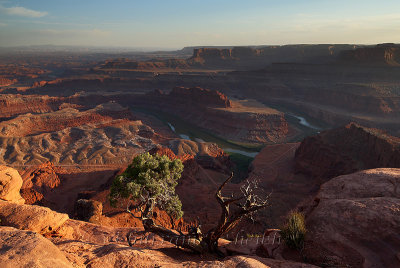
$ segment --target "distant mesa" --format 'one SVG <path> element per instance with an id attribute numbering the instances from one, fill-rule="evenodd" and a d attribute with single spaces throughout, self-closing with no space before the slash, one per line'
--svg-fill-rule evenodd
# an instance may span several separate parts
<path id="1" fill-rule="evenodd" d="M 192 48 L 193 52 L 192 56 L 186 59 L 175 58 L 171 59 L 155 59 L 144 61 L 140 61 L 121 58 L 105 61 L 101 67 L 96 69 L 97 71 L 110 72 L 115 72 L 155 70 L 172 70 L 206 69 L 219 68 L 229 70 L 235 70 L 263 68 L 272 63 L 293 62 L 333 62 L 342 51 L 351 50 L 359 46 L 351 45 L 338 45 L 322 44 L 320 45 L 295 45 L 273 46 L 263 46 L 255 47 L 249 46 L 227 47 L 198 47 Z"/>
<path id="2" fill-rule="evenodd" d="M 124 59 L 118 59 L 116 60 L 107 60 L 101 67 L 101 69 L 110 69 L 108 70 L 117 69 L 125 70 L 134 69 L 140 70 L 153 69 L 164 69 L 162 68 L 169 69 L 184 69 L 189 67 L 188 63 L 183 59 L 174 59 L 158 60 L 140 61 L 136 61 Z"/>
<path id="3" fill-rule="evenodd" d="M 400 66 L 400 45 L 390 44 L 381 44 L 374 47 L 364 47 L 358 48 L 354 50 L 349 50 L 343 51 L 340 55 L 340 59 L 345 62 L 357 64 L 385 65 Z"/>
<path id="4" fill-rule="evenodd" d="M 354 49 L 354 45 L 286 45 L 282 46 L 247 47 L 219 48 L 198 48 L 194 49 L 193 56 L 187 60 L 192 65 L 208 67 L 224 67 L 230 69 L 247 69 L 264 68 L 271 63 L 294 62 L 306 62 L 310 63 L 323 62 L 330 62 L 334 61 L 341 51 Z"/>

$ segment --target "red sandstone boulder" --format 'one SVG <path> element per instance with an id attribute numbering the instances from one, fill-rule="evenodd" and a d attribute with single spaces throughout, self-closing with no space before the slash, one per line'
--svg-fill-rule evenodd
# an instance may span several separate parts
<path id="1" fill-rule="evenodd" d="M 304 252 L 308 259 L 318 265 L 329 265 L 337 267 L 400 267 L 400 261 L 397 257 L 400 251 L 400 193 L 398 189 L 400 182 L 400 169 L 373 169 L 334 178 L 323 185 L 314 202 L 312 210 L 307 217 L 307 225 L 308 229 L 306 247 Z"/>
<path id="2" fill-rule="evenodd" d="M 101 202 L 93 200 L 82 199 L 78 199 L 75 204 L 75 214 L 77 218 L 77 219 L 94 223 L 99 223 L 101 222 L 103 206 Z"/>
<path id="3" fill-rule="evenodd" d="M 67 214 L 58 213 L 48 208 L 39 206 L 17 204 L 9 202 L 4 201 L 0 201 L 0 217 L 2 225 L 9 226 L 24 230 L 28 230 L 37 232 L 43 234 L 51 232 L 56 230 L 69 218 Z"/>
<path id="4" fill-rule="evenodd" d="M 31 231 L 23 231 L 8 227 L 0 227 L 0 238 L 1 246 L 0 263 L 1 267 L 102 267 L 154 267 L 154 265 L 169 267 L 285 267 L 299 267 L 310 268 L 315 266 L 281 260 L 268 259 L 252 256 L 240 256 L 228 257 L 222 260 L 211 254 L 201 256 L 180 249 L 156 236 L 144 232 L 140 229 L 106 227 L 74 220 L 67 220 L 55 231 L 56 236 L 48 236 L 49 240 Z M 26 213 L 21 213 L 29 216 L 24 219 L 29 222 L 39 214 L 42 208 L 37 206 L 21 205 L 13 204 L 24 208 Z M 131 234 L 140 240 L 132 247 L 127 247 L 126 242 L 126 236 L 128 232 L 134 232 Z M 2 203 L 12 204 L 7 202 L 1 202 L 0 207 L 4 207 Z M 57 219 L 57 214 L 52 216 Z"/>

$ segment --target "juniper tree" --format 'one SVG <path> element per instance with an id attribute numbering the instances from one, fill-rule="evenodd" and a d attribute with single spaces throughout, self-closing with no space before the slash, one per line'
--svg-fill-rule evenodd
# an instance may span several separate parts
<path id="1" fill-rule="evenodd" d="M 242 219 L 246 217 L 250 217 L 257 211 L 268 206 L 268 195 L 260 196 L 257 181 L 247 180 L 240 189 L 242 193 L 236 197 L 232 194 L 228 197 L 223 196 L 222 191 L 226 184 L 230 182 L 233 176 L 233 173 L 222 183 L 215 193 L 215 197 L 222 209 L 221 216 L 216 226 L 203 235 L 199 226 L 193 226 L 186 235 L 153 223 L 153 209 L 157 207 L 167 212 L 170 217 L 174 219 L 180 219 L 183 214 L 181 201 L 174 191 L 183 170 L 183 165 L 181 161 L 176 159 L 172 160 L 166 156 L 152 155 L 145 153 L 134 158 L 132 164 L 120 175 L 115 178 L 111 186 L 110 201 L 113 206 L 121 200 L 127 200 L 126 211 L 136 218 L 141 220 L 146 231 L 155 233 L 177 245 L 199 253 L 207 252 L 221 253 L 218 249 L 218 240 L 225 234 L 235 228 Z M 139 212 L 139 217 L 132 212 L 132 208 Z M 129 245 L 131 245 L 130 234 L 127 235 Z"/>
<path id="2" fill-rule="evenodd" d="M 182 209 L 182 203 L 174 191 L 183 170 L 183 164 L 179 159 L 171 160 L 167 156 L 151 155 L 148 152 L 135 157 L 132 162 L 124 172 L 115 178 L 111 186 L 110 199 L 111 204 L 115 206 L 121 199 L 125 200 L 127 203 L 126 209 L 133 217 L 141 219 L 144 223 L 152 221 L 154 208 L 157 207 L 165 211 L 175 219 L 181 218 L 183 214 Z M 141 212 L 139 216 L 135 216 L 131 209 Z"/>

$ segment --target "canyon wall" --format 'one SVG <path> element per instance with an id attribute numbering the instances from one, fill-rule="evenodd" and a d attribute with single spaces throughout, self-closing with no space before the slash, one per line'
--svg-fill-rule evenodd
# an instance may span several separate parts
<path id="1" fill-rule="evenodd" d="M 332 130 L 325 131 L 315 136 L 305 138 L 296 152 L 296 163 L 295 167 L 297 172 L 311 175 L 318 178 L 327 179 L 344 174 L 348 174 L 359 170 L 382 167 L 389 167 L 396 168 L 400 167 L 400 138 L 394 137 L 387 134 L 382 131 L 363 127 L 354 123 L 347 125 L 347 126 Z"/>
<path id="2" fill-rule="evenodd" d="M 288 126 L 283 113 L 268 108 L 262 109 L 252 109 L 230 101 L 225 95 L 217 91 L 198 88 L 188 88 L 176 87 L 170 93 L 166 94 L 160 91 L 155 91 L 146 95 L 141 98 L 139 97 L 131 101 L 134 105 L 143 106 L 177 116 L 186 121 L 227 139 L 231 139 L 237 141 L 259 143 L 267 143 L 283 141 L 288 133 Z"/>

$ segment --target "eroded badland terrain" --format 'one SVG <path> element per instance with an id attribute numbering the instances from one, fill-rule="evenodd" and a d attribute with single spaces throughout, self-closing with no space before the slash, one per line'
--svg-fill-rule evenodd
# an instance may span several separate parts
<path id="1" fill-rule="evenodd" d="M 67 51 L 55 48 L 42 50 L 0 50 L 0 250 L 0 267 L 153 267 L 316 267 L 400 267 L 400 47 L 391 43 L 373 46 L 343 45 L 298 45 L 255 47 L 190 47 L 177 51 L 151 53 Z M 182 160 L 185 168 L 176 190 L 183 206 L 184 217 L 173 225 L 165 211 L 157 211 L 156 223 L 187 232 L 190 224 L 200 222 L 203 232 L 214 227 L 222 212 L 215 198 L 216 188 L 234 171 L 234 179 L 223 188 L 226 193 L 239 193 L 247 180 L 257 179 L 264 196 L 269 195 L 270 205 L 251 219 L 245 219 L 220 242 L 221 249 L 229 256 L 222 258 L 212 255 L 195 255 L 153 235 L 148 242 L 129 247 L 125 235 L 132 230 L 138 238 L 148 237 L 140 220 L 133 218 L 122 208 L 111 207 L 108 200 L 109 189 L 115 176 L 123 172 L 135 156 L 145 152 Z M 259 243 L 258 238 L 273 233 L 276 237 L 292 209 L 304 213 L 308 230 L 303 250 L 299 252 L 291 250 L 282 243 Z"/>

